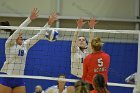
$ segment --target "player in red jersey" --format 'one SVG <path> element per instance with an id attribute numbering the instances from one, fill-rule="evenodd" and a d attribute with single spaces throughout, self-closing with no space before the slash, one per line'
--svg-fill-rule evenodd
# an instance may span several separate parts
<path id="1" fill-rule="evenodd" d="M 92 83 L 94 75 L 98 74 L 102 74 L 103 75 L 105 79 L 105 83 L 107 84 L 108 80 L 108 70 L 110 63 L 110 56 L 106 53 L 101 50 L 101 49 L 103 45 L 102 40 L 101 42 L 101 38 L 97 37 L 96 37 L 92 40 L 91 45 L 93 51 L 91 55 L 90 53 L 84 60 L 83 65 L 83 74 L 82 79 L 88 83 L 89 85 L 89 89 L 91 90 L 95 89 L 92 87 Z"/>
<path id="2" fill-rule="evenodd" d="M 90 93 L 110 93 L 106 87 L 105 80 L 103 76 L 104 75 L 98 74 L 97 73 L 94 77 L 93 82 L 94 91 L 93 89 Z"/>

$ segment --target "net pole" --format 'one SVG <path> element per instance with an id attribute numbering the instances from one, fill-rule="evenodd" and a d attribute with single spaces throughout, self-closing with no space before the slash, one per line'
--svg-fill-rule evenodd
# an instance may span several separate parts
<path id="1" fill-rule="evenodd" d="M 136 82 L 137 80 L 136 87 L 136 88 L 139 92 L 140 90 L 140 33 L 137 35 L 139 35 L 138 38 L 138 60 L 137 69 L 137 73 Z"/>

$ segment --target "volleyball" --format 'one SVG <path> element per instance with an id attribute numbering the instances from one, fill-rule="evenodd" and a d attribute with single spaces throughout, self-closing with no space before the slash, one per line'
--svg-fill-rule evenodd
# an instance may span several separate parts
<path id="1" fill-rule="evenodd" d="M 59 35 L 58 31 L 54 29 L 52 30 L 50 30 L 46 32 L 46 39 L 50 41 L 56 41 Z"/>

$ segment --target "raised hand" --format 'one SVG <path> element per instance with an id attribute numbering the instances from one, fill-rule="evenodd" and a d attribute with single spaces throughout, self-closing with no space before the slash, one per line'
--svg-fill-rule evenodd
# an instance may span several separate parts
<path id="1" fill-rule="evenodd" d="M 89 28 L 92 29 L 94 28 L 97 23 L 95 19 L 96 18 L 92 18 L 92 19 L 89 20 L 91 21 L 88 21 Z"/>
<path id="2" fill-rule="evenodd" d="M 81 18 L 77 20 L 77 28 L 82 28 L 84 24 L 83 19 Z"/>
<path id="3" fill-rule="evenodd" d="M 32 20 L 36 19 L 39 15 L 38 16 L 39 10 L 38 12 L 37 8 L 34 8 L 31 13 L 30 18 Z"/>
<path id="4" fill-rule="evenodd" d="M 57 13 L 53 13 L 49 16 L 48 21 L 48 25 L 50 25 L 51 26 L 57 19 L 57 15 L 58 17 Z"/>

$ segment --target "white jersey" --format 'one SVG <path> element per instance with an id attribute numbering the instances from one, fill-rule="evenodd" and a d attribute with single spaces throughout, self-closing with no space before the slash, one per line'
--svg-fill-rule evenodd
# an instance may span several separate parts
<path id="1" fill-rule="evenodd" d="M 55 85 L 50 87 L 44 92 L 47 93 L 59 93 L 59 90 L 57 85 Z M 62 93 L 67 93 L 67 89 L 65 85 L 65 88 Z"/>
<path id="2" fill-rule="evenodd" d="M 42 92 L 40 93 L 45 93 L 42 89 Z M 38 92 L 33 92 L 36 93 Z"/>
<path id="3" fill-rule="evenodd" d="M 75 75 L 76 76 L 81 78 L 83 73 L 83 63 L 84 59 L 88 54 L 88 49 L 84 49 L 83 53 L 77 45 L 76 50 L 76 52 L 71 51 L 71 74 Z"/>
<path id="4" fill-rule="evenodd" d="M 23 41 L 22 45 L 18 45 L 16 44 L 16 40 L 21 32 L 20 28 L 19 30 L 18 28 L 8 39 L 5 44 L 5 48 L 6 60 L 4 63 L 3 68 L 2 66 L 1 72 L 7 73 L 9 75 L 23 75 L 24 73 L 26 58 L 29 48 L 30 48 L 37 42 L 41 39 L 44 38 L 46 31 L 44 30 L 42 30 L 36 35 L 31 38 L 27 39 L 28 40 Z M 31 21 L 30 18 L 28 18 L 18 27 L 24 27 L 28 25 Z M 45 25 L 44 27 L 48 26 L 49 25 Z"/>

